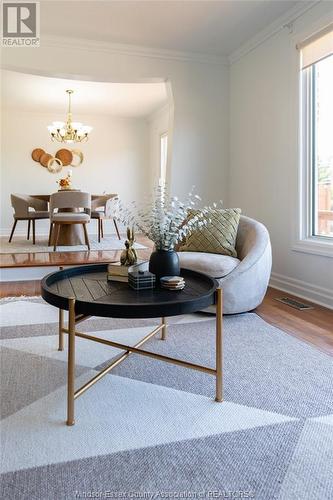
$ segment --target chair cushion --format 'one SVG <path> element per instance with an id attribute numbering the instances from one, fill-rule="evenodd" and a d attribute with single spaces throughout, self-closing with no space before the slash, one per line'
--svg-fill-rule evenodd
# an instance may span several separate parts
<path id="1" fill-rule="evenodd" d="M 240 260 L 237 258 L 224 255 L 200 252 L 178 252 L 181 268 L 185 268 L 194 271 L 201 272 L 214 278 L 221 278 L 227 275 L 232 271 L 240 264 Z"/>
<path id="2" fill-rule="evenodd" d="M 60 212 L 58 213 L 54 213 L 52 217 L 52 222 L 76 222 L 80 223 L 85 222 L 89 222 L 90 218 L 88 214 L 81 212 L 80 213 L 76 212 Z"/>
<path id="3" fill-rule="evenodd" d="M 91 218 L 96 219 L 104 218 L 105 216 L 105 212 L 103 211 L 92 211 L 91 214 Z"/>
<path id="4" fill-rule="evenodd" d="M 237 208 L 231 209 L 211 209 L 207 216 L 208 220 L 206 225 L 190 232 L 180 247 L 180 251 L 189 251 L 228 255 L 228 256 L 237 257 L 237 253 L 235 248 L 238 226 L 240 218 L 241 210 Z M 190 210 L 188 220 L 200 214 L 200 211 Z"/>

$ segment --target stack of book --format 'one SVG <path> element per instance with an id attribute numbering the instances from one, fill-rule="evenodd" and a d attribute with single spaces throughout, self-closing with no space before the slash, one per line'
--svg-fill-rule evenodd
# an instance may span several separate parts
<path id="1" fill-rule="evenodd" d="M 116 262 L 108 264 L 107 277 L 108 281 L 128 282 L 128 276 L 129 272 L 133 272 L 144 271 L 148 270 L 149 261 L 138 261 L 137 263 L 131 266 L 123 266 L 120 262 Z"/>
<path id="2" fill-rule="evenodd" d="M 107 280 L 110 281 L 124 282 L 128 282 L 128 271 L 129 267 L 123 265 L 119 263 L 121 262 L 115 262 L 117 263 L 112 263 L 108 264 Z"/>

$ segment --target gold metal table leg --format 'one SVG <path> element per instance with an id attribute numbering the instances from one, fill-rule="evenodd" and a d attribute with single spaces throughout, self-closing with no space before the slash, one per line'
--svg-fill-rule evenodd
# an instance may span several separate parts
<path id="1" fill-rule="evenodd" d="M 68 328 L 64 328 L 63 323 L 63 310 L 59 310 L 59 350 L 63 350 L 63 339 L 64 333 L 68 333 L 68 373 L 67 396 L 67 425 L 71 426 L 75 424 L 74 413 L 74 406 L 75 398 L 79 397 L 83 393 L 121 362 L 132 352 L 155 358 L 167 362 L 201 371 L 215 375 L 216 379 L 216 392 L 215 401 L 220 402 L 223 400 L 223 381 L 222 377 L 223 347 L 223 294 L 222 289 L 216 289 L 216 367 L 215 369 L 172 358 L 155 353 L 143 350 L 138 348 L 140 346 L 159 331 L 161 330 L 161 336 L 162 340 L 166 340 L 166 333 L 167 325 L 166 318 L 162 316 L 160 325 L 157 327 L 145 337 L 134 347 L 121 344 L 84 334 L 76 331 L 76 323 L 82 321 L 88 317 L 83 315 L 75 316 L 75 298 L 69 298 L 69 317 Z M 118 348 L 127 351 L 96 376 L 75 392 L 75 338 L 76 336 Z"/>
<path id="2" fill-rule="evenodd" d="M 221 402 L 223 398 L 222 392 L 223 388 L 222 377 L 222 355 L 223 357 L 222 348 L 222 333 L 223 325 L 222 327 L 223 317 L 223 304 L 222 289 L 218 288 L 216 294 L 217 292 L 216 313 L 216 394 L 215 401 Z"/>
<path id="3" fill-rule="evenodd" d="M 64 326 L 63 321 L 64 315 L 64 311 L 61 309 L 59 309 L 59 342 L 58 349 L 59 351 L 63 351 L 64 349 L 64 334 L 63 330 Z"/>
<path id="4" fill-rule="evenodd" d="M 74 393 L 75 371 L 75 299 L 71 298 L 69 300 L 69 325 L 68 348 L 68 375 L 67 398 L 67 425 L 70 426 L 74 425 L 75 422 L 74 417 Z"/>
<path id="5" fill-rule="evenodd" d="M 163 317 L 161 319 L 162 330 L 161 337 L 162 340 L 166 340 L 166 336 L 167 326 L 166 319 L 167 318 Z"/>
<path id="6" fill-rule="evenodd" d="M 64 311 L 60 309 L 59 310 L 59 340 L 58 349 L 59 351 L 63 351 L 64 349 L 64 334 L 63 330 L 64 326 Z M 60 271 L 64 269 L 63 268 L 61 265 L 59 268 Z"/>

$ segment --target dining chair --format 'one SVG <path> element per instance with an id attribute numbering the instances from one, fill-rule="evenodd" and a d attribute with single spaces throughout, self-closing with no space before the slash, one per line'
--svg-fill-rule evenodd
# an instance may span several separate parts
<path id="1" fill-rule="evenodd" d="M 83 226 L 85 242 L 90 251 L 90 244 L 86 224 L 90 222 L 91 204 L 91 197 L 90 193 L 78 191 L 64 191 L 53 193 L 50 197 L 50 221 L 49 246 L 51 243 L 52 235 L 54 231 L 54 251 L 56 250 L 61 226 L 68 224 L 80 224 Z"/>
<path id="2" fill-rule="evenodd" d="M 96 219 L 98 224 L 98 241 L 99 243 L 104 236 L 104 230 L 103 223 L 104 219 L 112 219 L 114 224 L 117 235 L 119 240 L 121 239 L 119 231 L 116 220 L 115 214 L 108 214 L 108 204 L 112 201 L 116 201 L 119 199 L 117 194 L 105 194 L 100 196 L 92 197 L 91 208 L 92 208 L 91 215 L 91 219 Z"/>
<path id="3" fill-rule="evenodd" d="M 28 195 L 22 194 L 11 194 L 11 204 L 14 210 L 14 221 L 9 239 L 9 243 L 11 243 L 15 230 L 18 221 L 28 221 L 27 237 L 28 241 L 30 237 L 30 232 L 31 224 L 32 222 L 32 228 L 33 244 L 35 244 L 35 220 L 48 219 L 49 217 L 48 205 L 47 201 Z"/>

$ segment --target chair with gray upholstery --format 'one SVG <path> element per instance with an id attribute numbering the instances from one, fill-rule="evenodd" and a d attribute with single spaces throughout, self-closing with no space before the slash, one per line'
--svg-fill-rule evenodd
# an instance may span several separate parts
<path id="1" fill-rule="evenodd" d="M 269 234 L 265 226 L 259 222 L 246 216 L 241 216 L 236 239 L 237 258 L 223 255 L 198 252 L 178 252 L 181 267 L 204 273 L 217 279 L 223 291 L 223 314 L 235 314 L 253 310 L 261 303 L 265 295 L 270 277 L 272 260 L 270 239 Z"/>
<path id="2" fill-rule="evenodd" d="M 103 221 L 106 219 L 112 219 L 114 223 L 115 229 L 119 240 L 121 239 L 118 228 L 115 216 L 114 214 L 108 214 L 108 206 L 110 202 L 118 200 L 118 195 L 114 194 L 104 194 L 100 196 L 93 196 L 91 204 L 91 219 L 96 219 L 98 223 L 98 241 L 99 243 L 104 236 L 104 232 Z"/>
<path id="3" fill-rule="evenodd" d="M 91 197 L 90 193 L 75 191 L 58 191 L 60 192 L 53 193 L 50 198 L 50 223 L 49 245 L 50 245 L 53 232 L 54 230 L 54 252 L 57 246 L 61 225 L 68 224 L 82 224 L 84 232 L 85 242 L 90 251 L 90 244 L 86 224 L 90 222 L 91 204 Z"/>
<path id="4" fill-rule="evenodd" d="M 32 221 L 32 226 L 33 244 L 35 244 L 35 220 L 48 219 L 49 217 L 48 205 L 47 201 L 29 195 L 21 194 L 11 194 L 11 204 L 14 210 L 14 221 L 9 240 L 9 244 L 11 242 L 13 237 L 16 226 L 18 221 L 28 221 L 27 239 L 29 240 L 30 236 L 30 231 L 31 223 Z"/>

